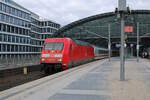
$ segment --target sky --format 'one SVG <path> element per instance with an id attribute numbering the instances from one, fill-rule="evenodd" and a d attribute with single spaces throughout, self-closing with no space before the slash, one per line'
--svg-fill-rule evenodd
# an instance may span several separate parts
<path id="1" fill-rule="evenodd" d="M 54 21 L 62 25 L 63 26 L 80 19 L 88 17 L 94 15 L 109 12 L 114 11 L 118 4 L 118 0 L 13 0 L 15 1 L 19 4 L 31 11 L 37 14 L 43 18 L 49 19 Z M 127 5 L 130 6 L 131 9 L 149 9 L 150 11 L 150 0 L 127 0 Z"/>

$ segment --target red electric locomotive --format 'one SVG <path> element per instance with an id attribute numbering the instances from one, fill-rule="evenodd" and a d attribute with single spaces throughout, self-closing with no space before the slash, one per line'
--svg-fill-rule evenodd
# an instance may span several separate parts
<path id="1" fill-rule="evenodd" d="M 65 70 L 74 66 L 78 64 L 80 64 L 87 61 L 94 59 L 94 48 L 89 44 L 88 43 L 77 40 L 73 40 L 69 38 L 47 38 L 49 39 L 45 39 L 45 41 L 41 54 L 41 59 L 40 57 L 41 64 L 45 65 L 43 67 L 45 73 L 49 73 L 50 70 L 54 69 L 58 69 Z"/>

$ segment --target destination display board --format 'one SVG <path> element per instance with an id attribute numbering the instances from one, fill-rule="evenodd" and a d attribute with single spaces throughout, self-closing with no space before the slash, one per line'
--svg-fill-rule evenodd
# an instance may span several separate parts
<path id="1" fill-rule="evenodd" d="M 124 32 L 128 33 L 132 33 L 133 31 L 133 26 L 125 26 L 124 31 Z"/>

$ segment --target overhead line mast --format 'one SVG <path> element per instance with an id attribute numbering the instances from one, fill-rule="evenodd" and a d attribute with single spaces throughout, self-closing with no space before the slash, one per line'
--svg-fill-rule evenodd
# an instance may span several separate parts
<path id="1" fill-rule="evenodd" d="M 125 45 L 125 34 L 124 30 L 125 24 L 125 14 L 129 14 L 130 12 L 129 7 L 126 6 L 126 0 L 118 0 L 118 8 L 116 8 L 116 11 L 115 11 L 117 15 L 117 16 L 121 21 L 121 42 L 120 57 L 120 61 L 121 59 L 120 66 L 120 81 L 124 81 L 125 79 L 125 53 L 124 55 L 125 51 L 124 53 L 125 49 L 124 51 Z"/>

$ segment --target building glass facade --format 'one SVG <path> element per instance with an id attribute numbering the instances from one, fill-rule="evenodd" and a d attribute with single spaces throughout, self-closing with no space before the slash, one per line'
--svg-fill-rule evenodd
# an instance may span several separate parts
<path id="1" fill-rule="evenodd" d="M 15 2 L 11 0 L 0 0 L 0 61 L 4 60 L 5 61 L 10 59 L 14 59 L 19 58 L 17 59 L 24 58 L 31 58 L 31 56 L 39 56 L 42 48 L 42 44 L 43 44 L 45 38 L 51 37 L 51 35 L 57 31 L 60 27 L 60 24 L 57 23 L 49 20 L 44 20 L 39 18 L 39 16 L 32 12 L 22 7 Z"/>

